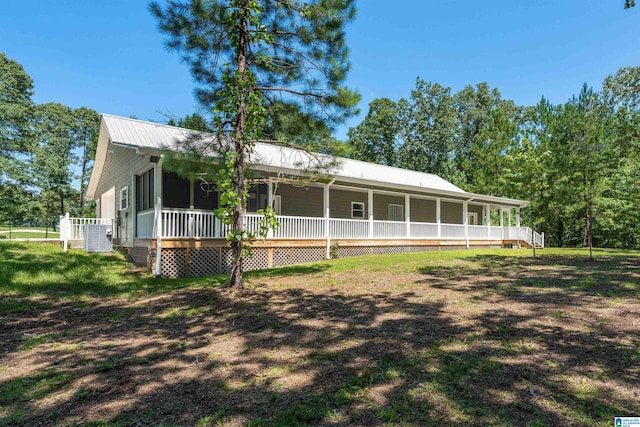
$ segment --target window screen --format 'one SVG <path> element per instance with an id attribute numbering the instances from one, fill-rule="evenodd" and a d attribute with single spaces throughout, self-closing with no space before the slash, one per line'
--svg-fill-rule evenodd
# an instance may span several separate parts
<path id="1" fill-rule="evenodd" d="M 194 193 L 194 208 L 202 210 L 215 210 L 218 206 L 218 192 L 214 183 L 199 180 L 195 180 L 193 189 Z"/>
<path id="2" fill-rule="evenodd" d="M 171 208 L 181 208 L 186 209 L 190 208 L 190 181 L 187 179 L 179 177 L 178 175 L 172 172 L 168 172 L 162 171 L 162 177 L 163 181 L 162 184 L 163 206 Z"/>
<path id="3" fill-rule="evenodd" d="M 388 207 L 388 220 L 393 221 L 404 221 L 404 207 L 403 205 L 395 204 L 389 204 Z"/>
<path id="4" fill-rule="evenodd" d="M 149 170 L 140 175 L 136 176 L 136 189 L 137 211 L 144 211 L 154 208 L 154 200 L 155 196 L 154 191 L 154 169 L 149 169 Z"/>

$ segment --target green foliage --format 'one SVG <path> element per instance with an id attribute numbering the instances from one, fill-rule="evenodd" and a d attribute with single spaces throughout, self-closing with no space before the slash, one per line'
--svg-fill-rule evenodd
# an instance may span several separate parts
<path id="1" fill-rule="evenodd" d="M 0 53 L 0 156 L 11 159 L 13 153 L 24 151 L 26 138 L 29 130 L 29 120 L 31 116 L 33 105 L 31 98 L 33 94 L 33 84 L 32 80 L 19 63 L 6 57 L 4 53 Z"/>
<path id="2" fill-rule="evenodd" d="M 34 135 L 30 150 L 32 160 L 34 181 L 39 188 L 43 200 L 48 196 L 45 206 L 45 212 L 52 222 L 56 220 L 56 215 L 63 215 L 66 207 L 65 203 L 73 194 L 71 183 L 74 177 L 70 166 L 78 161 L 72 151 L 75 147 L 74 129 L 75 117 L 71 108 L 57 103 L 37 105 L 35 112 Z"/>
<path id="3" fill-rule="evenodd" d="M 25 186 L 29 181 L 28 175 L 24 173 L 25 165 L 25 156 L 28 149 L 27 144 L 30 134 L 30 125 L 34 108 L 31 98 L 33 94 L 33 84 L 32 80 L 19 63 L 8 58 L 0 51 L 0 220 L 15 220 L 24 216 L 26 207 L 32 196 Z"/>
<path id="4" fill-rule="evenodd" d="M 310 122 L 321 128 L 323 123 L 329 128 L 352 115 L 360 95 L 342 85 L 350 68 L 343 27 L 356 15 L 352 0 L 330 0 L 273 2 L 268 0 L 193 0 L 185 2 L 170 2 L 164 9 L 156 1 L 150 4 L 151 13 L 158 19 L 159 29 L 168 36 L 167 47 L 179 51 L 188 65 L 197 84 L 196 96 L 203 106 L 212 110 L 213 128 L 218 137 L 213 143 L 213 152 L 219 152 L 221 161 L 217 173 L 221 204 L 216 213 L 231 230 L 229 238 L 234 253 L 230 285 L 242 288 L 242 260 L 245 255 L 244 240 L 253 236 L 245 231 L 242 223 L 248 195 L 245 174 L 245 158 L 251 153 L 254 142 L 262 140 L 266 129 L 277 138 L 287 139 L 301 135 L 299 123 Z M 264 224 L 256 234 L 265 234 L 274 222 L 271 206 L 266 208 Z M 285 124 L 280 110 L 296 111 L 295 119 Z"/>
<path id="5" fill-rule="evenodd" d="M 456 115 L 450 88 L 428 82 L 418 78 L 416 82 L 416 88 L 412 90 L 410 100 L 402 99 L 398 102 L 400 122 L 400 135 L 404 142 L 398 153 L 398 165 L 404 168 L 436 174 L 455 183 L 463 181 L 454 162 L 455 150 L 455 131 Z"/>
<path id="6" fill-rule="evenodd" d="M 197 113 L 193 113 L 177 120 L 171 119 L 166 123 L 169 125 L 194 130 L 202 132 L 211 132 L 215 131 L 209 126 L 209 124 L 206 119 L 201 115 Z"/>
<path id="7" fill-rule="evenodd" d="M 544 98 L 535 106 L 523 107 L 502 99 L 497 89 L 492 89 L 485 83 L 466 87 L 452 95 L 450 88 L 419 79 L 409 98 L 398 101 L 396 121 L 393 101 L 382 99 L 372 102 L 370 111 L 362 123 L 349 131 L 353 157 L 437 174 L 469 192 L 516 198 L 530 201 L 530 207 L 522 212 L 522 223 L 545 233 L 547 244 L 558 246 L 599 246 L 623 248 L 639 248 L 638 226 L 640 208 L 638 162 L 640 155 L 640 67 L 626 67 L 604 80 L 602 92 L 584 85 L 577 95 L 561 105 L 553 105 Z"/>
<path id="8" fill-rule="evenodd" d="M 348 143 L 351 148 L 351 154 L 353 158 L 370 162 L 392 166 L 397 165 L 397 151 L 399 147 L 399 140 L 398 136 L 399 130 L 398 120 L 399 112 L 398 107 L 396 103 L 387 98 L 376 99 L 369 104 L 369 110 L 363 122 L 356 127 L 349 130 L 348 134 L 349 138 Z"/>
<path id="9" fill-rule="evenodd" d="M 93 110 L 83 107 L 74 110 L 58 103 L 34 105 L 31 100 L 33 93 L 33 82 L 20 65 L 0 53 L 0 221 L 10 220 L 15 223 L 33 222 L 36 218 L 41 225 L 43 219 L 52 226 L 58 221 L 58 215 L 70 210 L 76 215 L 83 215 L 90 206 L 84 198 L 95 154 L 100 116 Z M 80 184 L 80 189 L 72 188 L 72 183 L 77 178 Z M 76 166 L 80 166 L 80 176 L 75 176 L 73 170 Z"/>
<path id="10" fill-rule="evenodd" d="M 76 147 L 80 150 L 80 155 L 78 159 L 80 168 L 80 176 L 79 174 L 80 188 L 78 194 L 78 211 L 77 215 L 82 218 L 85 214 L 85 208 L 88 207 L 88 203 L 85 199 L 86 191 L 93 167 L 93 162 L 95 157 L 100 123 L 100 115 L 95 111 L 85 107 L 81 107 L 73 111 L 75 119 L 73 129 L 74 140 Z"/>

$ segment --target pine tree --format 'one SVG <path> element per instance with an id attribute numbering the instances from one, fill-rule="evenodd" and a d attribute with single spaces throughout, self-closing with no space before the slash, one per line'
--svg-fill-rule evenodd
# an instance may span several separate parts
<path id="1" fill-rule="evenodd" d="M 344 25 L 356 16 L 352 0 L 192 0 L 188 2 L 170 1 L 165 9 L 154 1 L 149 8 L 158 20 L 160 30 L 168 36 L 167 47 L 180 52 L 184 61 L 190 66 L 193 77 L 198 84 L 195 93 L 201 104 L 212 109 L 215 129 L 220 141 L 229 140 L 230 144 L 222 144 L 223 160 L 217 179 L 221 194 L 222 218 L 230 223 L 232 230 L 229 237 L 234 254 L 229 285 L 236 288 L 243 288 L 242 262 L 245 255 L 243 218 L 248 196 L 245 180 L 245 159 L 255 142 L 262 140 L 268 106 L 280 101 L 297 103 L 306 114 L 332 125 L 342 122 L 353 113 L 360 96 L 342 85 L 350 67 L 344 33 Z"/>

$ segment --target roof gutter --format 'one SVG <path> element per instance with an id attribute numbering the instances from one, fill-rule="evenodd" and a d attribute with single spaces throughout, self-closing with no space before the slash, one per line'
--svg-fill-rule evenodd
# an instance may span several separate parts
<path id="1" fill-rule="evenodd" d="M 329 194 L 329 187 L 334 184 L 336 179 L 334 177 L 330 182 L 326 184 L 326 191 L 327 193 L 324 199 L 326 203 L 325 212 L 325 226 L 326 248 L 326 259 L 331 259 L 331 250 L 330 227 L 330 212 L 329 203 L 330 199 Z"/>
<path id="2" fill-rule="evenodd" d="M 156 204 L 155 208 L 156 230 L 156 248 L 155 271 L 155 276 L 158 277 L 162 276 L 162 257 L 161 255 L 162 249 L 162 180 L 161 167 L 164 160 L 164 155 L 161 154 L 155 168 L 156 190 Z"/>
<path id="3" fill-rule="evenodd" d="M 464 220 L 465 232 L 466 248 L 470 250 L 469 229 L 469 218 L 468 203 L 474 200 L 475 196 L 473 196 L 467 200 L 465 200 L 464 205 L 465 212 L 464 213 L 465 217 Z"/>

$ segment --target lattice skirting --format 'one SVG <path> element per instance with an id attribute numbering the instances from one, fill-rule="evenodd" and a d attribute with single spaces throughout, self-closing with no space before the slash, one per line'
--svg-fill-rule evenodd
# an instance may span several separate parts
<path id="1" fill-rule="evenodd" d="M 277 247 L 273 249 L 273 267 L 292 265 L 323 260 L 326 258 L 325 253 L 325 247 L 285 247 L 277 248 Z"/>
<path id="2" fill-rule="evenodd" d="M 200 277 L 230 272 L 232 260 L 231 249 L 226 247 L 204 247 L 202 248 L 166 248 L 162 249 L 162 276 L 175 278 L 180 277 Z M 287 247 L 265 247 L 253 248 L 253 257 L 244 260 L 244 269 L 248 271 L 320 261 L 326 258 L 324 246 L 305 246 Z M 451 249 L 464 249 L 466 246 L 431 246 L 409 245 L 403 246 L 395 245 L 381 246 L 371 245 L 349 246 L 344 245 L 335 247 L 332 254 L 338 258 L 378 254 L 404 253 Z M 155 250 L 151 249 L 148 253 L 148 265 L 152 268 L 155 262 Z"/>

